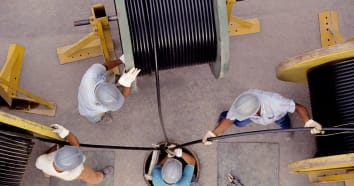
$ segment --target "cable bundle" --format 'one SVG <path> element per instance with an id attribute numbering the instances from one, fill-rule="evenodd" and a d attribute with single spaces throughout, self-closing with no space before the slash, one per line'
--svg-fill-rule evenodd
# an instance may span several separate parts
<path id="1" fill-rule="evenodd" d="M 213 0 L 151 0 L 147 1 L 143 0 L 125 0 L 127 12 L 135 65 L 138 68 L 142 69 L 142 74 L 149 74 L 155 71 L 154 46 L 156 47 L 158 65 L 159 69 L 169 69 L 184 66 L 209 63 L 214 62 L 216 58 L 217 48 L 217 41 L 214 14 Z"/>
<path id="2" fill-rule="evenodd" d="M 0 185 L 20 185 L 22 177 L 25 171 L 30 154 L 32 150 L 34 144 L 32 141 L 32 139 L 22 134 L 9 131 L 0 130 Z M 7 128 L 9 127 L 4 125 L 0 123 L 1 129 Z"/>
<path id="3" fill-rule="evenodd" d="M 313 115 L 314 119 L 323 125 L 323 127 L 341 127 L 354 128 L 354 59 L 345 59 L 347 60 L 336 61 L 319 66 L 312 69 L 307 73 Z M 354 152 L 354 133 L 346 132 L 332 134 L 327 132 L 325 136 L 319 136 L 316 138 L 317 144 L 317 152 L 316 156 L 326 156 L 330 155 L 350 153 Z"/>

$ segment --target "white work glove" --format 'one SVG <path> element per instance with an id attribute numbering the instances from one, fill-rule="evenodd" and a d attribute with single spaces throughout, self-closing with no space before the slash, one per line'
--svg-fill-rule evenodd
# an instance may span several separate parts
<path id="1" fill-rule="evenodd" d="M 125 63 L 125 58 L 123 53 L 122 57 L 121 55 L 119 59 L 124 63 Z"/>
<path id="2" fill-rule="evenodd" d="M 324 134 L 324 131 L 322 131 L 322 126 L 317 122 L 311 119 L 306 122 L 304 127 L 310 127 L 314 128 L 310 130 L 311 134 L 320 134 L 318 133 Z"/>
<path id="3" fill-rule="evenodd" d="M 120 78 L 118 82 L 121 85 L 125 87 L 131 87 L 132 82 L 134 81 L 141 70 L 137 68 L 134 68 L 134 67 L 127 72 L 128 73 L 123 73 L 123 74 Z"/>
<path id="4" fill-rule="evenodd" d="M 177 148 L 173 150 L 169 149 L 166 150 L 166 151 L 168 155 L 168 157 L 172 158 L 170 157 L 176 157 L 174 156 L 178 157 L 182 157 L 182 154 L 183 152 L 181 148 Z"/>
<path id="5" fill-rule="evenodd" d="M 205 145 L 210 145 L 214 143 L 212 141 L 208 141 L 207 138 L 212 137 L 216 137 L 216 136 L 213 132 L 209 131 L 207 131 L 207 132 L 204 136 L 202 140 L 202 143 Z"/>
<path id="6" fill-rule="evenodd" d="M 52 131 L 57 134 L 62 138 L 64 138 L 68 136 L 69 132 L 69 130 L 58 124 L 54 124 L 50 125 L 50 126 L 55 129 Z"/>

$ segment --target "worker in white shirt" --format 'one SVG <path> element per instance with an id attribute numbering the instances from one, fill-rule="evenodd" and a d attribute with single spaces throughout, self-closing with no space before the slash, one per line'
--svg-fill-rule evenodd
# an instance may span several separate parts
<path id="1" fill-rule="evenodd" d="M 54 176 L 61 179 L 66 181 L 70 181 L 78 179 L 86 182 L 90 184 L 96 184 L 101 183 L 104 178 L 110 174 L 113 174 L 114 169 L 112 166 L 108 166 L 100 171 L 95 171 L 91 168 L 85 165 L 84 164 L 86 158 L 85 157 L 79 147 L 80 144 L 77 138 L 68 130 L 62 126 L 57 124 L 50 125 L 54 128 L 53 132 L 57 133 L 60 137 L 67 140 L 72 146 L 65 146 L 59 149 L 58 149 L 56 145 L 49 149 L 46 154 L 41 155 L 37 158 L 35 166 L 44 173 L 46 177 Z"/>
<path id="2" fill-rule="evenodd" d="M 131 91 L 131 84 L 136 78 L 140 71 L 139 69 L 135 68 L 130 69 L 127 73 L 123 73 L 118 82 L 122 86 L 118 88 L 115 84 L 114 80 L 112 81 L 106 79 L 105 73 L 118 65 L 123 64 L 124 60 L 124 55 L 119 59 L 112 61 L 106 62 L 103 64 L 94 64 L 87 70 L 82 79 L 78 91 L 78 108 L 80 115 L 84 116 L 92 123 L 108 123 L 112 122 L 112 116 L 110 115 L 110 111 L 115 111 L 121 108 L 124 103 L 125 98 L 128 97 Z"/>
<path id="3" fill-rule="evenodd" d="M 286 129 L 290 128 L 291 124 L 290 119 L 287 113 L 292 113 L 296 112 L 304 123 L 305 123 L 305 127 L 314 127 L 311 130 L 311 134 L 317 134 L 322 132 L 322 126 L 317 122 L 311 119 L 308 110 L 303 105 L 296 103 L 292 100 L 284 97 L 277 93 L 255 89 L 249 89 L 237 97 L 233 103 L 229 111 L 225 111 L 221 113 L 219 117 L 218 124 L 213 131 L 207 131 L 203 138 L 203 143 L 206 145 L 212 144 L 212 142 L 206 139 L 210 137 L 215 137 L 221 134 L 233 124 L 239 127 L 243 127 L 253 122 L 257 124 L 264 125 L 268 125 L 274 123 L 280 126 L 281 128 Z"/>

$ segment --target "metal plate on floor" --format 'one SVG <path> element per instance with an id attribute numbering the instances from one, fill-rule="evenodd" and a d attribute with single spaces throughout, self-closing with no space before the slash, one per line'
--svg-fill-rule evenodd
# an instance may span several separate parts
<path id="1" fill-rule="evenodd" d="M 230 172 L 235 176 L 239 178 L 241 183 L 245 186 L 279 186 L 279 144 L 275 143 L 249 143 L 245 142 L 239 143 L 227 143 L 219 142 L 217 147 L 218 151 L 218 186 L 225 186 L 228 184 L 227 175 Z"/>
<path id="2" fill-rule="evenodd" d="M 96 150 L 98 151 L 83 151 L 86 157 L 85 165 L 89 166 L 95 170 L 100 170 L 109 165 L 113 166 L 115 165 L 115 152 L 113 151 L 102 151 Z M 50 179 L 50 186 L 93 186 L 92 184 L 88 184 L 84 182 L 79 180 L 71 181 L 65 181 L 58 178 L 52 177 Z M 114 184 L 114 174 L 109 176 L 108 176 L 99 184 L 93 185 L 96 186 L 113 186 Z M 118 168 L 114 167 L 114 171 L 118 170 L 116 169 Z"/>

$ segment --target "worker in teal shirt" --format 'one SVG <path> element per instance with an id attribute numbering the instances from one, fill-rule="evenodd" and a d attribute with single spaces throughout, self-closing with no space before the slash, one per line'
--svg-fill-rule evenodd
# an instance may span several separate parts
<path id="1" fill-rule="evenodd" d="M 168 155 L 157 164 L 154 168 L 152 172 L 152 181 L 154 186 L 189 186 L 191 183 L 194 171 L 196 160 L 189 154 L 181 151 L 183 150 L 179 148 L 172 151 L 168 150 Z M 182 159 L 188 164 L 183 168 L 182 162 L 174 158 L 174 156 Z"/>

